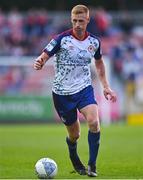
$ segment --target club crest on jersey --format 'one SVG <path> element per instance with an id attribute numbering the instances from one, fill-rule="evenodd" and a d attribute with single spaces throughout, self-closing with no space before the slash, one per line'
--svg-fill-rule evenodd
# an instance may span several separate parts
<path id="1" fill-rule="evenodd" d="M 53 38 L 49 43 L 46 48 L 49 52 L 50 51 L 56 46 L 57 43 Z"/>
<path id="2" fill-rule="evenodd" d="M 88 51 L 91 53 L 93 53 L 95 50 L 94 46 L 92 45 L 91 44 L 88 48 Z"/>

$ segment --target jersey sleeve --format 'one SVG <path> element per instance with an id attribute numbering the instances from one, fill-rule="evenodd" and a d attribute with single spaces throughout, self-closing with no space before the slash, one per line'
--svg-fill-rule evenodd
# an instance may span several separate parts
<path id="1" fill-rule="evenodd" d="M 98 47 L 94 55 L 95 60 L 97 60 L 101 59 L 102 55 L 101 46 L 100 40 L 98 40 Z"/>
<path id="2" fill-rule="evenodd" d="M 46 52 L 44 53 L 48 54 L 49 58 L 50 57 L 57 53 L 60 48 L 61 40 L 60 36 L 56 36 L 58 37 L 53 38 L 44 49 L 43 52 Z"/>

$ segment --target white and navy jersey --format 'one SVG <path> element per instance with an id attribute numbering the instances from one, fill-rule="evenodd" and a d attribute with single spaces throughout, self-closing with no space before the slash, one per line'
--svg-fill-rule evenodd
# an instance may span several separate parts
<path id="1" fill-rule="evenodd" d="M 75 37 L 72 30 L 68 30 L 60 34 L 51 40 L 49 44 L 45 47 L 44 52 L 47 53 L 49 57 L 53 56 L 54 54 L 55 58 L 54 62 L 55 70 L 55 76 L 53 84 L 53 92 L 60 95 L 69 95 L 74 94 L 80 91 L 91 84 L 91 74 L 90 69 L 91 59 L 94 58 L 97 60 L 101 58 L 100 41 L 93 35 L 87 32 L 86 33 L 86 37 L 82 41 L 75 38 Z"/>

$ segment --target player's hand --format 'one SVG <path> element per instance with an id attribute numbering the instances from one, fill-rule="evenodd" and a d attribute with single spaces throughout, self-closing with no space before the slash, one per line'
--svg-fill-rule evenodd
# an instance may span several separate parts
<path id="1" fill-rule="evenodd" d="M 45 63 L 43 58 L 37 58 L 34 63 L 34 69 L 37 70 L 41 70 L 43 66 Z"/>
<path id="2" fill-rule="evenodd" d="M 103 92 L 105 97 L 107 100 L 111 100 L 112 102 L 116 102 L 117 98 L 117 97 L 114 91 L 112 90 L 108 87 L 104 87 L 104 88 Z"/>

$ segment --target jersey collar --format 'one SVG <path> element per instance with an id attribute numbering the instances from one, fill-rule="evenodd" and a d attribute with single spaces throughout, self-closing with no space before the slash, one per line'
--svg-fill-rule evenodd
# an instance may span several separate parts
<path id="1" fill-rule="evenodd" d="M 86 31 L 83 39 L 81 40 L 74 34 L 73 29 L 71 31 L 71 35 L 76 39 L 80 41 L 81 41 L 85 40 L 89 35 L 90 34 Z"/>

